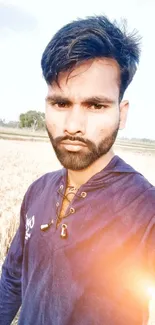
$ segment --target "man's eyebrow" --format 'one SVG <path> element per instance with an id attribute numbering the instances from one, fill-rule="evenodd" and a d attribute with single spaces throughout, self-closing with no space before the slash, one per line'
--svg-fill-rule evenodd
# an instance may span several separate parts
<path id="1" fill-rule="evenodd" d="M 86 98 L 81 101 L 84 103 L 101 103 L 114 104 L 115 102 L 115 100 L 111 98 L 104 96 L 91 96 L 93 97 Z"/>
<path id="2" fill-rule="evenodd" d="M 59 95 L 50 95 L 45 98 L 46 102 L 50 102 L 48 103 L 53 102 L 64 102 L 71 103 L 71 100 L 70 100 L 66 97 Z"/>
<path id="3" fill-rule="evenodd" d="M 94 96 L 90 97 L 84 98 L 81 100 L 81 104 L 85 105 L 86 104 L 98 104 L 96 103 L 101 104 L 99 103 L 114 104 L 115 102 L 115 100 L 106 96 Z M 64 96 L 58 95 L 51 95 L 47 96 L 45 100 L 50 103 L 53 102 L 59 102 L 72 103 L 72 100 Z"/>

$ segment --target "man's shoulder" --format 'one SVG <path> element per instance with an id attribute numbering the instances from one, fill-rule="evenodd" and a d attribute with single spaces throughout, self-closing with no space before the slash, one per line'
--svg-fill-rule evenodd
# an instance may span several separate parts
<path id="1" fill-rule="evenodd" d="M 118 179 L 116 176 L 116 181 L 113 186 L 115 207 L 116 210 L 120 210 L 124 209 L 129 210 L 133 212 L 137 211 L 137 213 L 145 210 L 151 215 L 153 215 L 155 210 L 155 186 L 148 181 L 145 176 L 128 164 L 121 159 L 120 159 L 115 169 L 115 172 L 118 173 Z"/>
<path id="2" fill-rule="evenodd" d="M 60 180 L 63 176 L 63 174 L 64 172 L 63 169 L 59 170 L 47 173 L 43 175 L 34 181 L 28 188 L 25 194 L 24 199 L 27 202 L 30 198 L 32 201 L 34 197 L 37 198 L 38 198 L 43 191 L 46 191 L 48 194 L 48 191 L 56 186 L 56 184 L 60 182 Z"/>
<path id="3" fill-rule="evenodd" d="M 63 171 L 61 170 L 55 170 L 57 171 L 49 172 L 41 176 L 34 181 L 30 186 L 31 188 L 38 187 L 42 187 L 42 188 L 46 186 L 46 184 L 52 181 L 56 180 L 61 177 L 62 177 L 63 173 Z"/>
<path id="4" fill-rule="evenodd" d="M 122 159 L 119 156 L 119 164 L 117 165 L 118 171 L 118 173 L 119 171 L 121 176 L 121 173 L 124 177 L 124 181 L 128 183 L 126 184 L 129 185 L 129 183 L 132 187 L 136 187 L 142 190 L 142 188 L 145 192 L 145 189 L 152 188 L 152 190 L 155 190 L 155 186 L 139 171 L 134 168 L 134 167 L 127 163 Z M 116 170 L 117 172 L 117 169 Z"/>

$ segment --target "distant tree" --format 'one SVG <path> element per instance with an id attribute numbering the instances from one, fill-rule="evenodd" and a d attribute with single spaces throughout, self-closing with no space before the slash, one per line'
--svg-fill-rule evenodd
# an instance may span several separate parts
<path id="1" fill-rule="evenodd" d="M 10 121 L 6 122 L 5 119 L 0 119 L 0 127 L 4 127 L 17 128 L 19 127 L 19 121 Z"/>
<path id="2" fill-rule="evenodd" d="M 29 111 L 25 113 L 20 114 L 19 121 L 20 119 L 20 124 L 18 125 L 22 128 L 31 128 L 35 130 L 44 129 L 45 129 L 45 113 L 37 111 L 29 110 L 31 111 Z"/>
<path id="3" fill-rule="evenodd" d="M 5 126 L 5 120 L 4 119 L 0 119 L 0 126 Z"/>
<path id="4" fill-rule="evenodd" d="M 9 121 L 6 125 L 7 127 L 14 128 L 18 128 L 19 126 L 19 121 Z"/>

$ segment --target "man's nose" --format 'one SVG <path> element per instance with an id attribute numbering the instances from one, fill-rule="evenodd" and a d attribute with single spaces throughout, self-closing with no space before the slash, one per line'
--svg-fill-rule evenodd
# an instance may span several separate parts
<path id="1" fill-rule="evenodd" d="M 72 135 L 79 134 L 83 135 L 85 134 L 86 120 L 86 115 L 84 109 L 78 105 L 74 105 L 68 112 L 66 117 L 65 126 L 65 130 L 64 128 L 65 133 L 71 134 Z"/>

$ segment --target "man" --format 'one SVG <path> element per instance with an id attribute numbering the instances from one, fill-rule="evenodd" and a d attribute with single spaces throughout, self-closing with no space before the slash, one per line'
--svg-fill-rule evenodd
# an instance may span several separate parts
<path id="1" fill-rule="evenodd" d="M 67 25 L 57 32 L 45 49 L 41 62 L 43 74 L 48 86 L 46 101 L 46 124 L 49 137 L 56 154 L 64 168 L 55 172 L 49 173 L 34 182 L 29 188 L 22 202 L 20 225 L 3 266 L 0 288 L 0 324 L 9 325 L 21 305 L 19 325 L 98 325 L 138 325 L 147 324 L 148 316 L 148 287 L 154 283 L 154 256 L 155 188 L 140 174 L 113 153 L 112 148 L 119 129 L 124 128 L 128 109 L 128 101 L 123 101 L 123 94 L 133 78 L 139 61 L 140 49 L 138 38 L 134 35 L 128 35 L 103 15 L 75 21 Z"/>

